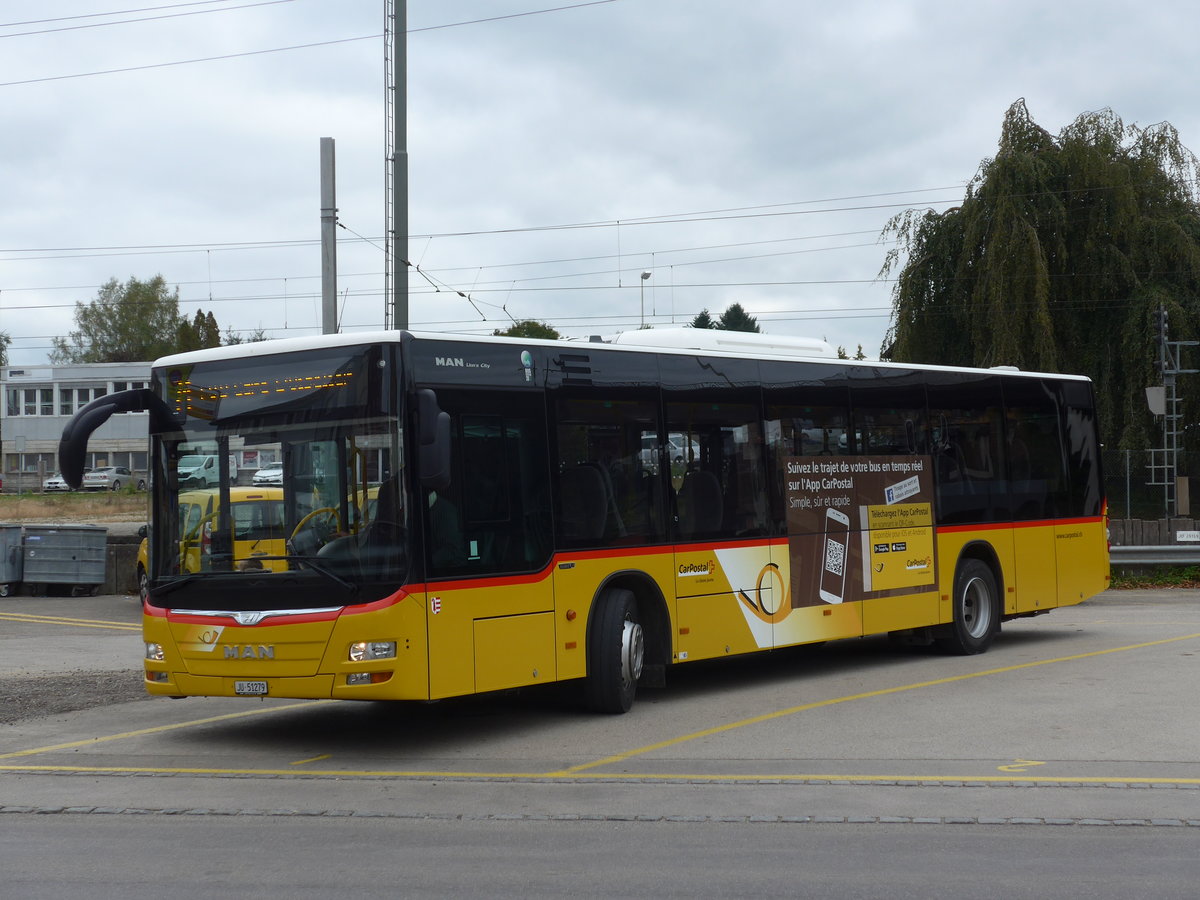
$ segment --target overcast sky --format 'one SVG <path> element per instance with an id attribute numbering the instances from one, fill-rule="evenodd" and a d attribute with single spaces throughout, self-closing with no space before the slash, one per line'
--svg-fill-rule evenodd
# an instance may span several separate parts
<path id="1" fill-rule="evenodd" d="M 1081 112 L 1110 106 L 1128 124 L 1174 123 L 1185 145 L 1200 151 L 1195 3 L 960 0 L 608 0 L 408 0 L 409 257 L 421 268 L 410 275 L 411 328 L 485 334 L 519 319 L 542 319 L 570 337 L 689 322 L 704 307 L 716 315 L 736 300 L 770 333 L 813 336 L 875 357 L 887 326 L 892 286 L 877 279 L 888 246 L 878 241 L 885 221 L 902 209 L 955 206 L 982 159 L 994 154 L 1004 111 L 1023 96 L 1036 122 L 1055 134 Z M 161 276 L 178 289 L 183 314 L 212 310 L 222 327 L 280 337 L 320 333 L 319 142 L 336 139 L 339 222 L 339 322 L 344 332 L 384 325 L 385 0 L 54 0 L 3 0 L 0 12 L 0 329 L 12 335 L 11 364 L 45 363 L 52 337 L 70 331 L 76 301 L 90 302 L 106 279 Z"/>

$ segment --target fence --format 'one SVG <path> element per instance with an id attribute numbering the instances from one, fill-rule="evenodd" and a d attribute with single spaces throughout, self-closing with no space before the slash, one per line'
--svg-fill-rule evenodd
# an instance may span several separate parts
<path id="1" fill-rule="evenodd" d="M 1176 485 L 1162 485 L 1162 469 L 1151 470 L 1152 451 L 1104 450 L 1102 454 L 1102 463 L 1105 476 L 1105 491 L 1110 519 L 1128 519 L 1159 520 L 1178 515 L 1186 518 L 1194 516 L 1200 517 L 1200 494 L 1189 489 L 1200 475 L 1200 451 L 1179 451 L 1177 458 L 1177 475 L 1182 481 L 1178 486 L 1179 509 L 1172 507 L 1170 502 L 1176 495 Z M 1162 462 L 1162 452 L 1158 451 L 1158 463 Z"/>

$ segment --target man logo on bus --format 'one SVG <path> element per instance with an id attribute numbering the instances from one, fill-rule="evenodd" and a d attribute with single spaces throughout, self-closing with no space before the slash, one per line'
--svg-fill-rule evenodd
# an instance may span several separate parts
<path id="1" fill-rule="evenodd" d="M 463 358 L 443 357 L 435 357 L 435 365 L 439 367 L 466 367 Z"/>

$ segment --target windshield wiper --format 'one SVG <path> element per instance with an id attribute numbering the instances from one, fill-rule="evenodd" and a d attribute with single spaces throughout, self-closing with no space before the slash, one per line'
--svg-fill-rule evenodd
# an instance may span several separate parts
<path id="1" fill-rule="evenodd" d="M 259 560 L 279 560 L 297 563 L 301 566 L 309 569 L 337 585 L 350 594 L 357 595 L 359 590 L 358 585 L 343 578 L 324 566 L 314 562 L 312 557 L 293 555 L 281 555 L 277 556 L 258 556 L 253 558 Z M 154 596 L 165 596 L 201 578 L 201 574 L 193 573 L 162 582 L 156 583 L 153 590 Z M 207 574 L 246 576 L 246 574 L 262 574 L 254 572 L 211 572 Z"/>
<path id="2" fill-rule="evenodd" d="M 189 574 L 181 577 L 177 577 L 170 581 L 156 583 L 153 589 L 153 594 L 157 596 L 170 594 L 195 580 L 200 576 L 196 574 Z"/>
<path id="3" fill-rule="evenodd" d="M 312 556 L 290 555 L 258 556 L 252 558 L 263 561 L 272 561 L 276 560 L 294 562 L 309 569 L 340 586 L 349 593 L 358 594 L 358 585 L 343 578 L 325 566 L 315 562 Z"/>

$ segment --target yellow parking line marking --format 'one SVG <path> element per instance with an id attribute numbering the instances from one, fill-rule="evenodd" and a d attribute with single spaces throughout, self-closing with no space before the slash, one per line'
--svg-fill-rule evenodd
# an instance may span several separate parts
<path id="1" fill-rule="evenodd" d="M 0 759 L 14 759 L 49 752 L 91 746 L 101 743 L 166 732 L 207 724 L 300 709 L 335 702 L 330 700 L 313 700 L 294 703 L 281 706 L 265 707 L 183 722 L 158 726 L 71 742 L 0 754 Z"/>
<path id="2" fill-rule="evenodd" d="M 319 777 L 452 778 L 466 780 L 564 780 L 582 781 L 615 777 L 610 773 L 588 771 L 658 750 L 814 709 L 1006 673 L 1152 647 L 1200 638 L 1200 632 L 1186 635 L 985 670 L 798 705 L 668 739 L 565 769 L 542 773 L 405 770 L 321 770 Z M 987 783 L 1103 784 L 1107 783 L 1185 785 L 1200 784 L 1199 778 L 1101 776 L 1028 776 L 995 775 L 831 774 L 725 774 L 709 772 L 692 774 L 620 773 L 621 780 L 672 782 L 686 781 L 755 782 L 765 779 L 786 783 L 819 782 L 882 782 L 931 784 L 972 782 Z M 313 700 L 232 713 L 0 755 L 2 761 L 219 722 L 334 703 L 330 700 Z M 296 769 L 259 769 L 121 766 L 46 766 L 14 764 L 0 766 L 0 771 L 25 771 L 64 773 L 106 773 L 129 772 L 210 775 L 275 775 L 295 773 Z M 327 754 L 301 763 L 330 758 Z M 1017 760 L 1030 765 L 1035 761 Z"/>
<path id="3" fill-rule="evenodd" d="M 296 761 L 289 764 L 292 766 L 299 766 L 308 764 L 314 762 L 330 759 L 332 755 L 330 754 L 324 754 L 302 760 Z"/>
<path id="4" fill-rule="evenodd" d="M 1068 662 L 1200 638 L 1200 632 L 1186 635 L 1050 659 L 1024 663 L 938 679 L 876 690 L 789 707 L 657 742 L 562 770 L 562 774 L 575 774 L 599 767 L 622 762 L 637 756 L 680 745 L 691 741 L 790 716 L 803 712 L 859 700 L 876 698 L 925 688 L 945 685 L 978 678 L 1060 663 Z"/>
<path id="5" fill-rule="evenodd" d="M 67 617 L 55 617 L 18 613 L 0 613 L 0 620 L 11 621 L 32 624 L 52 624 L 73 626 L 78 627 L 105 628 L 128 631 L 141 631 L 142 625 L 138 624 L 100 620 L 78 619 Z"/>
<path id="6" fill-rule="evenodd" d="M 997 766 L 998 771 L 1018 773 L 1025 772 L 1031 767 L 1046 765 L 1045 761 L 1038 761 L 1019 759 L 1010 764 Z"/>
<path id="7" fill-rule="evenodd" d="M 872 783 L 938 785 L 945 784 L 961 785 L 965 783 L 1077 785 L 1121 784 L 1172 785 L 1200 785 L 1200 778 L 1137 776 L 1011 776 L 956 774 L 952 775 L 791 773 L 787 774 L 760 773 L 744 774 L 706 772 L 702 773 L 621 773 L 618 780 L 632 782 L 656 782 L 755 783 L 765 781 L 787 783 Z M 612 780 L 614 776 L 608 773 L 580 773 L 480 772 L 424 770 L 346 770 L 330 769 L 315 773 L 316 777 L 336 779 L 361 778 L 434 779 L 452 779 L 464 781 L 564 781 L 579 782 Z M 0 765 L 0 772 L 12 771 L 54 774 L 110 774 L 117 773 L 240 776 L 267 776 L 296 775 L 296 769 L 259 768 L 27 765 Z"/>

